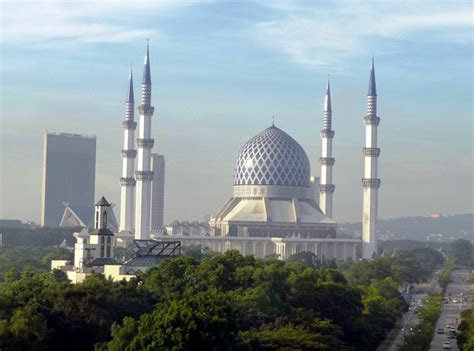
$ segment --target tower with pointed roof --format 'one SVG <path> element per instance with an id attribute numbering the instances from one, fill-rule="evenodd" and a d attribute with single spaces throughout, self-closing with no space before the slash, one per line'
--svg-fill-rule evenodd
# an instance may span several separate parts
<path id="1" fill-rule="evenodd" d="M 141 240 L 149 238 L 150 232 L 150 223 L 151 185 L 153 178 L 153 172 L 151 169 L 151 151 L 155 141 L 151 137 L 151 118 L 154 112 L 154 108 L 151 104 L 151 90 L 152 86 L 150 69 L 149 46 L 147 41 L 147 48 L 145 58 L 142 82 L 141 87 L 141 103 L 138 108 L 139 116 L 139 126 L 137 142 L 138 157 L 137 170 L 135 173 L 136 181 L 135 233 L 135 239 Z"/>
<path id="2" fill-rule="evenodd" d="M 319 160 L 321 165 L 321 170 L 319 190 L 320 195 L 319 204 L 322 211 L 327 217 L 332 218 L 333 216 L 333 195 L 335 188 L 332 178 L 333 172 L 333 167 L 335 160 L 332 156 L 332 142 L 335 133 L 332 129 L 332 112 L 330 88 L 330 83 L 328 78 L 327 87 L 324 102 L 323 115 L 323 129 L 321 130 L 322 148 L 322 154 Z"/>
<path id="3" fill-rule="evenodd" d="M 134 218 L 135 212 L 135 191 L 136 181 L 134 176 L 134 172 L 136 153 L 134 135 L 137 123 L 134 120 L 134 101 L 133 78 L 132 70 L 130 68 L 129 81 L 129 85 L 125 105 L 125 121 L 123 122 L 124 136 L 122 154 L 122 177 L 120 178 L 121 190 L 120 228 L 120 231 L 132 232 L 135 224 Z"/>
<path id="4" fill-rule="evenodd" d="M 377 128 L 381 120 L 377 115 L 377 98 L 374 63 L 372 58 L 372 63 L 369 82 L 369 86 L 367 98 L 367 116 L 365 116 L 364 121 L 366 131 L 365 146 L 363 149 L 364 161 L 364 176 L 362 180 L 363 190 L 363 207 L 362 230 L 362 257 L 365 259 L 372 259 L 377 253 L 377 232 L 376 232 L 378 205 L 378 191 L 381 182 L 377 173 L 377 162 L 380 154 L 380 150 L 377 146 Z"/>

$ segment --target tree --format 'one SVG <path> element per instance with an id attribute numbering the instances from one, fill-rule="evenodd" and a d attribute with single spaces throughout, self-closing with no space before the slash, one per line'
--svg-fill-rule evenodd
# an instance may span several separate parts
<path id="1" fill-rule="evenodd" d="M 235 346 L 238 331 L 237 316 L 232 303 L 227 295 L 213 288 L 207 291 L 194 294 L 187 294 L 159 304 L 152 313 L 143 315 L 139 320 L 137 332 L 133 333 L 135 327 L 130 320 L 125 320 L 122 327 L 115 326 L 112 341 L 108 343 L 109 350 L 184 350 L 194 349 L 199 350 L 230 350 Z"/>
<path id="2" fill-rule="evenodd" d="M 313 253 L 311 252 L 303 251 L 289 256 L 288 261 L 293 262 L 297 262 L 302 264 L 307 267 L 312 268 L 316 268 L 320 265 L 320 261 L 317 256 Z"/>
<path id="3" fill-rule="evenodd" d="M 472 264 L 473 260 L 473 250 L 471 242 L 464 239 L 460 239 L 453 242 L 449 245 L 449 251 L 451 255 L 455 258 L 458 264 L 468 266 Z"/>

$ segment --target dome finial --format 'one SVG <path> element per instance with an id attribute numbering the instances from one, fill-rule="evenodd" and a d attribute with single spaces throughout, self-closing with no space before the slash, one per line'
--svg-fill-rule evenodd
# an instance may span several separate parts
<path id="1" fill-rule="evenodd" d="M 273 114 L 272 119 L 272 127 L 275 127 L 275 118 Z"/>

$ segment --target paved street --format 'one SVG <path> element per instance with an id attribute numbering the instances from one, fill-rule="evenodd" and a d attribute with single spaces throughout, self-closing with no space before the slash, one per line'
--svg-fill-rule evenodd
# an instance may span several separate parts
<path id="1" fill-rule="evenodd" d="M 397 336 L 395 340 L 390 347 L 388 351 L 396 351 L 400 348 L 398 347 L 403 344 L 404 336 L 409 335 L 412 327 L 413 328 L 417 327 L 419 322 L 418 315 L 416 312 L 417 310 L 421 309 L 423 303 L 426 299 L 428 293 L 435 293 L 438 288 L 437 277 L 438 272 L 435 272 L 430 282 L 426 283 L 417 284 L 413 290 L 411 302 L 409 311 L 402 317 L 402 321 L 403 325 Z"/>
<path id="2" fill-rule="evenodd" d="M 469 271 L 467 270 L 454 270 L 451 278 L 451 282 L 447 287 L 445 297 L 451 299 L 448 303 L 443 305 L 441 314 L 436 325 L 434 337 L 431 344 L 430 351 L 436 351 L 443 350 L 443 344 L 445 341 L 449 341 L 451 345 L 451 350 L 458 350 L 456 343 L 456 339 L 449 339 L 448 336 L 447 325 L 451 323 L 457 330 L 457 325 L 460 321 L 460 312 L 465 309 L 470 308 L 472 300 L 471 295 L 473 292 L 470 286 L 463 282 L 468 279 Z M 437 332 L 439 328 L 442 328 L 444 332 L 443 334 Z M 465 302 L 465 297 L 467 301 Z"/>

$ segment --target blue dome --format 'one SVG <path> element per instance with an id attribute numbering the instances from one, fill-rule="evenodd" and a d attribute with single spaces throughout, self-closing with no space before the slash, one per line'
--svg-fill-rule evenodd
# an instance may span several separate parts
<path id="1" fill-rule="evenodd" d="M 241 149 L 235 161 L 234 174 L 234 186 L 243 185 L 267 185 L 308 187 L 310 179 L 310 165 L 309 160 L 303 148 L 290 136 L 277 127 L 273 126 L 264 130 L 248 141 Z"/>

